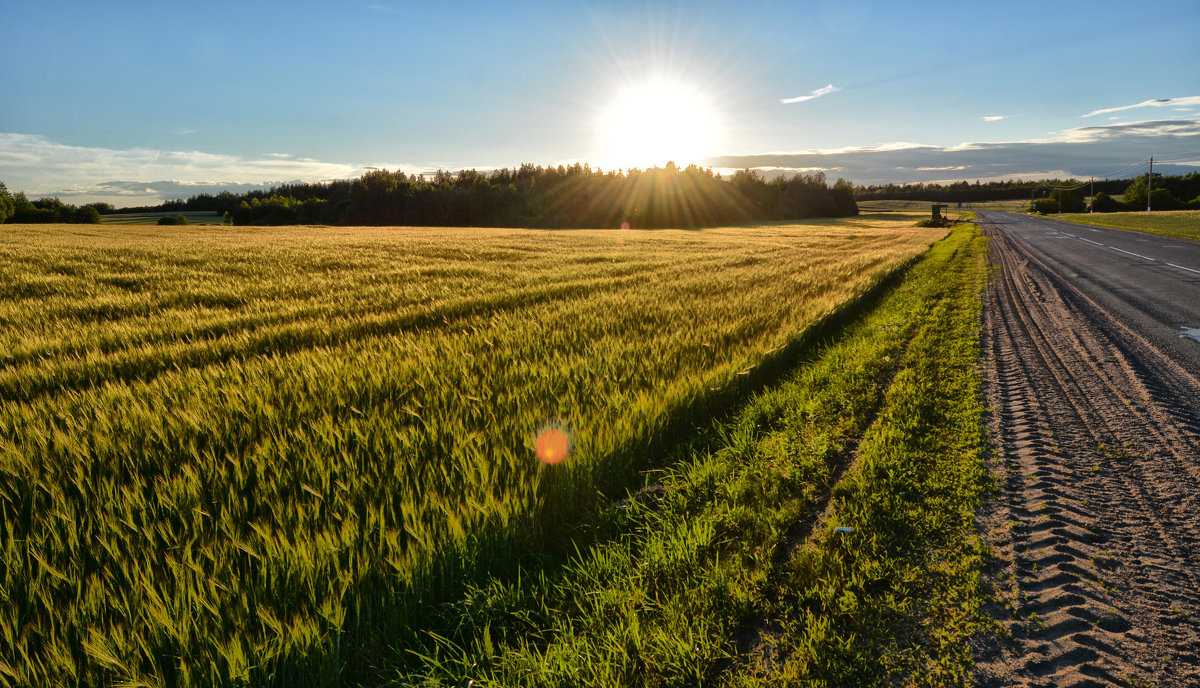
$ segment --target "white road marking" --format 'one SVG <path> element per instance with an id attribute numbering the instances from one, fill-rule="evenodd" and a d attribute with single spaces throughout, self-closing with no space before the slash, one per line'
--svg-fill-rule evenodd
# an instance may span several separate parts
<path id="1" fill-rule="evenodd" d="M 1181 327 L 1182 332 L 1182 336 L 1188 337 L 1200 342 L 1200 328 Z"/>
<path id="2" fill-rule="evenodd" d="M 1200 274 L 1200 270 L 1198 270 L 1178 265 L 1170 263 L 1166 263 L 1167 265 L 1183 270 L 1198 274 Z"/>
<path id="3" fill-rule="evenodd" d="M 1100 242 L 1093 241 L 1082 237 L 1077 237 L 1082 241 L 1083 241 L 1100 246 L 1106 246 Z"/>
<path id="4" fill-rule="evenodd" d="M 1112 246 L 1108 246 L 1110 249 L 1130 255 L 1144 259 L 1153 262 L 1157 262 L 1155 259 L 1139 254 L 1122 249 Z"/>

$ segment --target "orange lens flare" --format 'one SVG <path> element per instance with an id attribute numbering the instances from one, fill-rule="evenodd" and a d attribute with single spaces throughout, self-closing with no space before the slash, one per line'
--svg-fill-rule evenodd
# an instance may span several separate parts
<path id="1" fill-rule="evenodd" d="M 563 429 L 551 427 L 540 431 L 535 440 L 535 452 L 539 460 L 549 465 L 555 465 L 560 463 L 570 454 L 570 440 L 568 435 Z"/>

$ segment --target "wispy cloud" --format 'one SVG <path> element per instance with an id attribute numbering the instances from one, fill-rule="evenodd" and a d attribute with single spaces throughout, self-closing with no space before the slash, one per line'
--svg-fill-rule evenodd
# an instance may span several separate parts
<path id="1" fill-rule="evenodd" d="M 1200 96 L 1192 96 L 1188 97 L 1174 98 L 1153 99 L 1130 105 L 1100 109 L 1081 115 L 1083 118 L 1140 108 L 1150 107 L 1183 106 L 1200 105 Z"/>
<path id="2" fill-rule="evenodd" d="M 995 115 L 993 116 L 985 116 L 981 118 L 986 122 L 993 122 L 1002 120 L 1006 118 L 1006 116 L 1000 115 Z"/>
<path id="3" fill-rule="evenodd" d="M 803 102 L 815 99 L 842 90 L 831 83 L 824 87 L 813 90 L 809 95 L 791 98 L 781 99 L 779 103 L 787 104 Z"/>

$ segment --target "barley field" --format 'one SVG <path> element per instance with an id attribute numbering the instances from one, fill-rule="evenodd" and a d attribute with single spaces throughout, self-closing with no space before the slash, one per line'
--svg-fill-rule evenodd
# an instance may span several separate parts
<path id="1" fill-rule="evenodd" d="M 466 579 L 526 557 L 587 545 L 581 519 L 601 501 L 617 498 L 672 443 L 745 395 L 747 383 L 823 319 L 856 301 L 946 233 L 911 226 L 915 217 L 893 213 L 835 222 L 690 231 L 616 231 L 303 227 L 5 226 L 0 240 L 0 685 L 318 685 L 377 682 L 436 605 Z M 569 438 L 569 455 L 547 455 L 540 440 L 550 435 Z"/>

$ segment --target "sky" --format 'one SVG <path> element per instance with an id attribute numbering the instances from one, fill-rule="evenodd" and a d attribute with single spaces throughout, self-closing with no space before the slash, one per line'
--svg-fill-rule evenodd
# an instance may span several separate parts
<path id="1" fill-rule="evenodd" d="M 1046 177 L 1126 177 L 1143 173 L 1150 155 L 1164 173 L 1200 168 L 1200 1 L 1161 0 L 1148 7 L 1132 2 L 1007 1 L 1002 3 L 841 0 L 774 2 L 686 2 L 659 0 L 592 2 L 411 2 L 406 0 L 182 2 L 123 0 L 11 0 L 5 3 L 5 37 L 0 46 L 0 179 L 12 190 L 79 203 L 103 200 L 122 207 L 218 191 L 357 177 L 374 167 L 410 172 L 585 163 L 605 169 L 696 163 L 723 172 L 749 167 L 784 173 L 819 171 L 860 184 Z"/>

